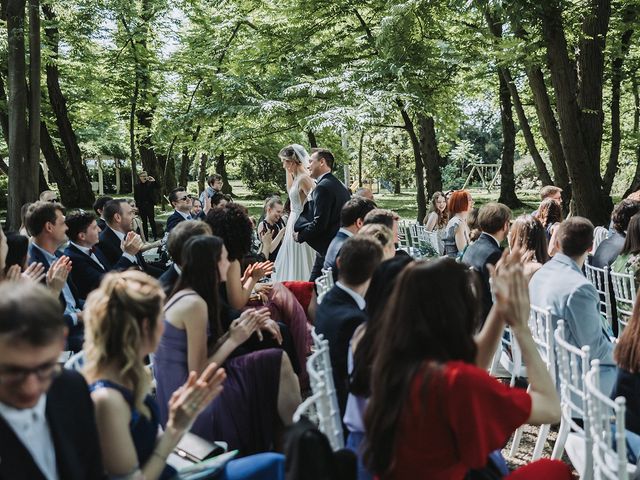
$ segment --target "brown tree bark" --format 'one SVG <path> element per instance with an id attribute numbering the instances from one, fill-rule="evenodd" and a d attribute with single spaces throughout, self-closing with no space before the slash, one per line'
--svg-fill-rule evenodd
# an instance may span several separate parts
<path id="1" fill-rule="evenodd" d="M 613 59 L 611 69 L 611 105 L 610 109 L 611 115 L 611 139 L 610 154 L 603 180 L 603 188 L 606 193 L 610 194 L 614 179 L 618 169 L 621 138 L 620 113 L 621 86 L 623 78 L 623 64 L 630 47 L 631 41 L 634 31 L 630 26 L 634 22 L 637 15 L 637 6 L 626 8 L 622 15 L 622 20 L 626 28 L 623 33 L 620 40 L 620 47 Z"/>
<path id="2" fill-rule="evenodd" d="M 188 177 L 189 171 L 195 160 L 195 154 L 190 154 L 188 149 L 185 146 L 183 149 L 181 159 L 182 157 L 180 172 L 179 185 L 186 188 L 188 181 Z M 198 138 L 201 129 L 201 125 L 198 125 L 192 135 L 192 142 L 194 145 Z"/>
<path id="3" fill-rule="evenodd" d="M 59 36 L 56 16 L 50 5 L 46 3 L 41 6 L 47 22 L 44 30 L 47 43 L 52 52 L 51 58 L 46 67 L 47 88 L 49 96 L 49 101 L 55 115 L 58 132 L 66 153 L 66 159 L 69 163 L 72 177 L 73 176 L 77 193 L 73 202 L 66 205 L 68 207 L 84 207 L 92 205 L 95 198 L 91 186 L 87 169 L 84 163 L 75 133 L 69 117 L 65 98 L 60 87 L 58 66 L 57 61 L 59 42 Z"/>
<path id="4" fill-rule="evenodd" d="M 504 204 L 513 209 L 523 206 L 516 194 L 515 187 L 514 163 L 516 130 L 512 110 L 511 96 L 503 68 L 498 68 L 499 82 L 499 95 L 500 101 L 501 123 L 503 142 L 501 157 L 500 175 L 501 175 L 499 202 Z"/>
<path id="5" fill-rule="evenodd" d="M 542 11 L 542 30 L 547 52 L 547 58 L 555 94 L 563 148 L 572 185 L 573 205 L 573 213 L 589 218 L 597 225 L 608 224 L 612 203 L 610 197 L 603 192 L 601 175 L 599 169 L 599 160 L 602 132 L 601 117 L 602 72 L 601 54 L 597 50 L 602 47 L 603 40 L 582 40 L 580 56 L 587 57 L 579 60 L 580 70 L 580 94 L 578 90 L 578 78 L 573 64 L 569 58 L 566 39 L 562 23 L 562 10 L 555 1 L 541 2 Z M 584 23 L 585 34 L 590 32 L 597 36 L 602 20 L 588 20 Z M 608 4 L 608 0 L 593 0 L 592 4 Z M 596 15 L 602 9 L 595 8 Z M 601 89 L 598 94 L 598 83 Z M 585 112 L 585 108 L 591 111 Z"/>
<path id="6" fill-rule="evenodd" d="M 60 194 L 60 199 L 64 205 L 77 205 L 81 204 L 76 183 L 69 164 L 64 158 L 61 158 L 54 144 L 44 120 L 40 122 L 40 128 L 41 150 L 44 156 L 50 173 L 58 187 Z"/>
<path id="7" fill-rule="evenodd" d="M 25 203 L 36 200 L 38 191 L 38 166 L 29 155 L 27 119 L 26 115 L 27 105 L 25 48 L 24 32 L 25 28 L 25 0 L 7 0 L 6 5 L 8 44 L 8 85 L 9 95 L 8 99 L 9 149 L 9 175 L 7 219 L 8 228 L 17 230 L 21 224 L 20 213 L 21 206 Z"/>
<path id="8" fill-rule="evenodd" d="M 198 191 L 201 192 L 204 190 L 205 186 L 206 170 L 207 170 L 208 156 L 206 153 L 202 153 L 200 157 L 199 167 L 198 172 Z"/>
<path id="9" fill-rule="evenodd" d="M 316 148 L 318 147 L 317 140 L 315 134 L 312 130 L 308 130 L 307 133 L 308 140 L 310 145 L 310 148 Z"/>
<path id="10" fill-rule="evenodd" d="M 130 153 L 131 175 L 131 184 L 133 188 L 137 181 L 137 154 L 135 130 L 135 113 L 137 109 L 137 104 L 139 93 L 139 83 L 137 75 L 135 75 L 133 92 L 131 102 L 131 106 L 129 114 L 129 143 Z"/>
<path id="11" fill-rule="evenodd" d="M 439 152 L 437 143 L 434 117 L 421 114 L 417 115 L 418 120 L 419 138 L 421 157 L 423 162 L 426 175 L 426 183 L 427 189 L 426 198 L 430 198 L 437 191 L 442 191 L 442 178 L 440 168 L 442 164 L 442 159 Z"/>
<path id="12" fill-rule="evenodd" d="M 424 173 L 424 164 L 422 158 L 419 139 L 416 133 L 413 121 L 400 100 L 395 101 L 400 108 L 400 112 L 404 122 L 404 127 L 408 134 L 411 142 L 415 165 L 416 185 L 417 219 L 420 224 L 426 215 L 427 207 L 427 203 L 425 194 Z"/>
<path id="13" fill-rule="evenodd" d="M 225 194 L 233 195 L 232 187 L 229 181 L 228 174 L 226 168 L 226 159 L 224 151 L 221 151 L 215 158 L 215 167 L 216 173 L 222 176 L 224 183 L 221 191 Z"/>
<path id="14" fill-rule="evenodd" d="M 40 15 L 40 5 L 39 0 L 29 0 L 28 8 L 29 8 L 29 97 L 29 154 L 31 161 L 40 164 L 40 127 L 41 105 L 41 54 Z M 43 183 L 44 177 L 40 167 L 39 184 Z"/>

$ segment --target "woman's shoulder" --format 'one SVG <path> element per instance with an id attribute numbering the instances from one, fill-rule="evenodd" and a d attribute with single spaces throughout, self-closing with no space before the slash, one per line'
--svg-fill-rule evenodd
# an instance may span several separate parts
<path id="1" fill-rule="evenodd" d="M 207 307 L 205 300 L 192 289 L 186 289 L 177 293 L 178 297 L 172 297 L 167 303 L 165 308 L 167 314 L 176 315 L 186 312 L 193 312 L 194 310 L 203 308 L 206 309 Z"/>
<path id="2" fill-rule="evenodd" d="M 128 418 L 131 413 L 131 406 L 120 390 L 112 387 L 113 386 L 104 386 L 106 387 L 92 389 L 91 396 L 97 416 L 105 418 Z"/>

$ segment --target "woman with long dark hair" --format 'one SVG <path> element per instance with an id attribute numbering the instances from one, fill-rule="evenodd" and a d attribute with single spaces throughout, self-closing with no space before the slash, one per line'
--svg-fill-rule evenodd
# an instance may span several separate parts
<path id="1" fill-rule="evenodd" d="M 534 216 L 525 214 L 518 217 L 514 220 L 508 235 L 508 241 L 509 245 L 512 250 L 519 249 L 522 251 L 522 260 L 525 277 L 529 280 L 534 273 L 545 263 L 549 260 L 548 247 L 547 239 L 544 228 L 539 220 Z"/>
<path id="2" fill-rule="evenodd" d="M 226 249 L 220 237 L 201 235 L 190 238 L 183 247 L 181 276 L 165 306 L 165 329 L 155 357 L 154 370 L 157 382 L 157 394 L 162 422 L 166 421 L 168 412 L 163 407 L 176 389 L 186 380 L 189 371 L 200 373 L 212 362 L 225 367 L 227 377 L 222 394 L 205 409 L 195 422 L 192 431 L 208 440 L 226 440 L 231 448 L 237 448 L 244 454 L 270 450 L 274 447 L 275 427 L 278 423 L 287 425 L 291 423 L 294 410 L 300 402 L 298 381 L 287 355 L 281 349 L 267 349 L 236 356 L 236 351 L 259 327 L 268 316 L 268 312 L 259 312 L 254 309 L 246 310 L 232 322 L 226 333 L 220 321 L 219 283 L 226 280 L 229 264 Z"/>
<path id="3" fill-rule="evenodd" d="M 554 256 L 558 249 L 557 241 L 556 237 L 559 225 L 563 221 L 562 210 L 560 204 L 551 198 L 547 198 L 541 202 L 537 215 L 538 220 L 540 221 L 545 230 L 548 242 L 548 253 L 550 257 Z"/>
<path id="4" fill-rule="evenodd" d="M 381 319 L 380 331 L 375 345 L 376 355 L 371 376 L 371 395 L 365 416 L 366 439 L 365 460 L 371 471 L 382 479 L 463 479 L 469 470 L 485 467 L 490 452 L 503 446 L 512 432 L 523 423 L 537 424 L 554 423 L 560 419 L 560 404 L 553 382 L 537 350 L 528 327 L 529 305 L 527 282 L 522 272 L 519 251 L 502 258 L 496 275 L 492 276 L 496 300 L 481 332 L 474 338 L 481 312 L 476 274 L 467 267 L 448 258 L 410 264 L 400 274 Z M 507 387 L 486 373 L 506 323 L 510 325 L 520 346 L 529 377 L 530 391 Z M 568 467 L 560 462 L 547 461 L 548 467 L 559 472 L 554 478 L 570 478 Z M 525 468 L 541 468 L 535 463 Z"/>

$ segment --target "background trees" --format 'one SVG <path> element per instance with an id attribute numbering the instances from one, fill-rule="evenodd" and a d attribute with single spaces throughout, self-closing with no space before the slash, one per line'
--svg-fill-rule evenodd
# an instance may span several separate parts
<path id="1" fill-rule="evenodd" d="M 501 200 L 514 207 L 520 204 L 517 194 L 523 172 L 529 172 L 528 185 L 559 184 L 574 211 L 604 225 L 614 196 L 640 188 L 640 123 L 637 69 L 639 63 L 637 2 L 629 0 L 537 1 L 496 2 L 492 0 L 460 1 L 310 0 L 254 1 L 78 0 L 2 1 L 3 41 L 0 46 L 0 119 L 5 144 L 0 149 L 9 160 L 0 164 L 0 171 L 9 176 L 8 221 L 14 226 L 20 204 L 34 199 L 42 186 L 38 174 L 39 149 L 66 206 L 88 206 L 94 197 L 84 159 L 111 156 L 136 169 L 144 168 L 162 184 L 163 192 L 213 172 L 242 178 L 257 196 L 284 191 L 277 151 L 290 142 L 335 149 L 340 162 L 338 174 L 358 183 L 377 176 L 390 191 L 416 189 L 416 218 L 423 218 L 430 195 L 436 190 L 460 187 L 469 161 L 502 164 Z M 516 166 L 530 161 L 531 169 Z M 30 31 L 27 54 L 25 33 Z"/>

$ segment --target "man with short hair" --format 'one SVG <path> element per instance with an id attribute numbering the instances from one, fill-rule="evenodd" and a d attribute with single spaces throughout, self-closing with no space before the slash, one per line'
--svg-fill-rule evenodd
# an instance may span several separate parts
<path id="1" fill-rule="evenodd" d="M 222 176 L 218 174 L 213 174 L 208 177 L 207 182 L 207 186 L 200 195 L 199 199 L 203 208 L 207 202 L 207 198 L 211 199 L 211 205 L 213 206 L 218 205 L 224 196 L 222 192 L 222 189 L 224 185 L 224 181 Z"/>
<path id="2" fill-rule="evenodd" d="M 364 225 L 375 224 L 383 225 L 390 229 L 393 233 L 393 240 L 396 250 L 396 256 L 408 256 L 409 254 L 405 251 L 398 248 L 399 244 L 399 225 L 400 216 L 395 212 L 388 209 L 375 208 L 366 215 L 364 221 Z"/>
<path id="3" fill-rule="evenodd" d="M 113 199 L 113 197 L 107 196 L 99 196 L 95 201 L 93 205 L 93 209 L 97 216 L 98 216 L 97 220 L 97 224 L 101 232 L 107 227 L 106 222 L 104 218 L 103 211 L 105 204 Z"/>
<path id="4" fill-rule="evenodd" d="M 105 478 L 93 407 L 86 381 L 78 372 L 63 369 L 58 360 L 65 343 L 65 324 L 55 297 L 43 286 L 18 282 L 5 282 L 0 285 L 0 376 L 0 478 L 6 479 L 89 480 Z"/>
<path id="5" fill-rule="evenodd" d="M 28 264 L 41 263 L 47 272 L 55 264 L 66 259 L 58 249 L 67 241 L 67 226 L 65 222 L 64 209 L 59 203 L 53 203 L 42 201 L 37 201 L 28 208 L 26 221 L 28 230 L 32 235 L 32 241 L 29 246 Z M 68 349 L 76 352 L 81 349 L 84 338 L 83 332 L 82 309 L 84 304 L 71 277 L 67 277 L 60 293 L 60 301 L 64 308 L 64 318 L 67 323 L 68 331 L 67 343 Z"/>
<path id="6" fill-rule="evenodd" d="M 334 280 L 338 278 L 338 269 L 336 261 L 343 243 L 349 238 L 356 234 L 364 224 L 364 219 L 367 214 L 375 208 L 375 203 L 369 199 L 359 196 L 354 196 L 343 206 L 340 217 L 341 227 L 329 246 L 326 253 L 323 265 L 325 269 L 331 268 Z"/>
<path id="7" fill-rule="evenodd" d="M 615 380 L 616 368 L 613 358 L 613 345 L 604 330 L 600 313 L 599 297 L 595 288 L 585 277 L 582 272 L 584 262 L 592 246 L 594 226 L 588 219 L 581 217 L 572 217 L 561 223 L 557 235 L 560 252 L 547 262 L 532 276 L 529 286 L 531 304 L 543 308 L 549 308 L 552 314 L 554 331 L 560 318 L 565 321 L 565 335 L 568 342 L 578 348 L 586 345 L 590 347 L 590 358 L 600 360 L 601 382 L 602 390 L 608 394 L 611 390 Z"/>
<path id="8" fill-rule="evenodd" d="M 367 319 L 364 298 L 374 271 L 383 259 L 383 251 L 379 242 L 369 237 L 354 236 L 346 240 L 342 246 L 338 259 L 339 279 L 334 286 L 323 298 L 317 309 L 315 324 L 316 332 L 323 335 L 328 340 L 334 380 L 342 419 L 345 411 L 348 391 L 348 382 L 347 359 L 349 342 L 356 328 Z"/>
<path id="9" fill-rule="evenodd" d="M 70 241 L 64 253 L 69 257 L 73 263 L 71 274 L 73 281 L 77 287 L 81 298 L 86 299 L 89 293 L 98 287 L 104 275 L 111 270 L 124 270 L 136 263 L 136 255 L 140 250 L 143 243 L 140 237 L 133 232 L 129 232 L 125 238 L 123 244 L 124 251 L 116 264 L 112 264 L 98 247 L 100 231 L 94 215 L 88 212 L 80 211 L 67 216 L 65 222 L 68 227 L 67 235 Z"/>
<path id="10" fill-rule="evenodd" d="M 480 274 L 482 285 L 482 320 L 486 318 L 493 305 L 490 286 L 490 276 L 488 265 L 496 265 L 502 254 L 501 245 L 509 231 L 511 215 L 511 211 L 506 205 L 495 202 L 490 202 L 480 208 L 478 215 L 478 224 L 482 232 L 479 238 L 466 249 L 462 258 L 462 262 L 467 264 Z"/>
<path id="11" fill-rule="evenodd" d="M 370 188 L 364 187 L 359 187 L 354 194 L 354 196 L 358 196 L 363 197 L 372 201 L 372 202 L 375 201 L 374 196 Z"/>
<path id="12" fill-rule="evenodd" d="M 126 199 L 119 198 L 111 201 L 106 204 L 104 208 L 104 213 L 107 224 L 107 228 L 100 233 L 98 247 L 111 265 L 116 265 L 123 254 L 125 250 L 125 243 L 139 237 L 140 236 L 132 232 L 132 221 L 135 215 L 132 207 Z M 147 264 L 141 252 L 135 254 L 135 260 L 130 266 L 138 268 L 152 276 L 158 278 L 164 271 Z"/>
<path id="13" fill-rule="evenodd" d="M 191 196 L 186 191 L 184 187 L 178 187 L 170 192 L 169 196 L 169 200 L 175 211 L 167 219 L 165 229 L 165 233 L 170 233 L 173 228 L 179 223 L 183 221 L 192 219 L 190 212 L 192 204 Z"/>
<path id="14" fill-rule="evenodd" d="M 313 281 L 320 276 L 324 261 L 324 257 L 331 242 L 339 230 L 341 209 L 350 197 L 349 191 L 332 173 L 335 161 L 334 157 L 330 150 L 324 149 L 315 149 L 310 157 L 308 167 L 310 175 L 317 183 L 316 187 L 311 194 L 311 200 L 305 203 L 303 211 L 298 218 L 294 227 L 294 239 L 300 243 L 307 242 L 317 253 L 316 258 L 309 281 Z"/>
<path id="15" fill-rule="evenodd" d="M 167 249 L 170 256 L 173 261 L 172 265 L 160 276 L 159 281 L 164 291 L 167 296 L 171 293 L 181 273 L 182 257 L 182 250 L 184 245 L 189 238 L 198 235 L 212 235 L 212 231 L 209 225 L 205 222 L 196 220 L 189 222 L 181 222 L 172 230 L 168 237 L 167 244 Z"/>
<path id="16" fill-rule="evenodd" d="M 624 245 L 625 241 L 627 228 L 631 217 L 640 211 L 640 202 L 625 199 L 616 205 L 612 212 L 611 219 L 613 234 L 601 242 L 594 254 L 590 262 L 594 267 L 602 268 L 605 266 L 610 267 L 620 253 Z"/>
<path id="17" fill-rule="evenodd" d="M 39 199 L 40 201 L 54 203 L 59 203 L 58 194 L 55 192 L 50 190 L 46 190 L 40 193 Z"/>
<path id="18" fill-rule="evenodd" d="M 138 209 L 139 215 L 142 221 L 145 238 L 149 239 L 149 233 L 148 224 L 150 224 L 153 237 L 155 239 L 157 238 L 154 207 L 156 202 L 156 196 L 159 189 L 159 184 L 155 181 L 154 177 L 148 175 L 146 171 L 141 171 L 138 175 L 139 181 L 134 187 L 134 197 L 136 205 Z"/>
<path id="19" fill-rule="evenodd" d="M 540 196 L 541 202 L 547 199 L 551 199 L 555 201 L 559 205 L 562 207 L 563 202 L 562 195 L 562 188 L 555 186 L 551 185 L 543 186 L 540 192 Z M 532 214 L 532 216 L 538 216 L 538 208 Z"/>

